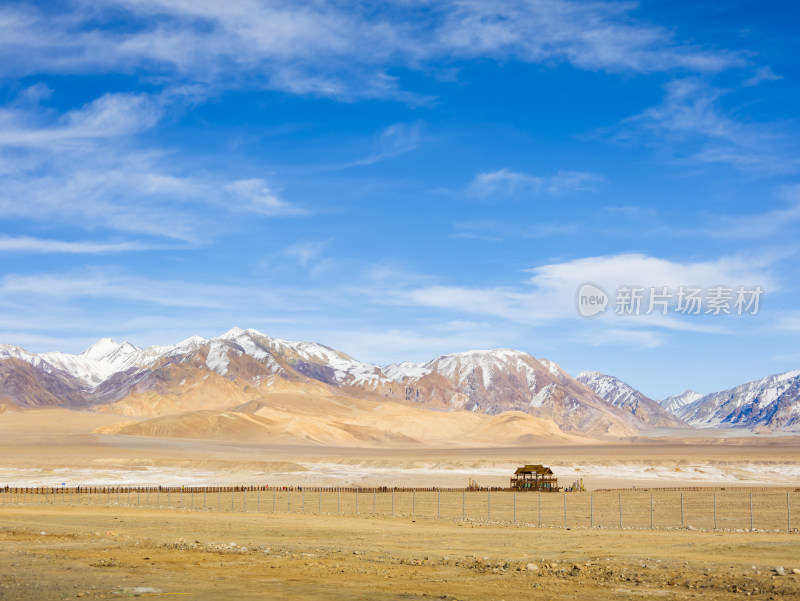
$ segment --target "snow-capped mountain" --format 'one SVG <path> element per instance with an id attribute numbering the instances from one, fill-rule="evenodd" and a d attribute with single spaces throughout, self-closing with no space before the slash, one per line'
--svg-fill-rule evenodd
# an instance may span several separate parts
<path id="1" fill-rule="evenodd" d="M 585 385 L 607 402 L 616 407 L 629 411 L 645 424 L 654 427 L 686 427 L 687 424 L 663 408 L 656 402 L 616 377 L 594 371 L 581 373 L 575 378 Z"/>
<path id="2" fill-rule="evenodd" d="M 624 435 L 636 434 L 638 425 L 630 414 L 610 406 L 572 378 L 555 363 L 545 359 L 537 359 L 523 352 L 508 349 L 470 351 L 443 355 L 424 364 L 406 363 L 387 366 L 383 371 L 404 386 L 405 399 L 438 410 L 468 410 L 492 414 L 515 410 L 554 421 L 565 432 Z"/>
<path id="3" fill-rule="evenodd" d="M 749 382 L 730 389 L 703 396 L 674 410 L 677 415 L 692 425 L 700 427 L 750 427 L 763 426 L 775 429 L 800 430 L 800 369 Z"/>
<path id="4" fill-rule="evenodd" d="M 659 401 L 659 404 L 666 410 L 674 414 L 683 407 L 699 399 L 703 396 L 702 394 L 691 390 L 687 390 L 679 394 L 668 397 Z"/>
<path id="5" fill-rule="evenodd" d="M 7 395 L 16 405 L 48 404 L 70 406 L 95 406 L 97 410 L 131 412 L 169 412 L 168 397 L 178 410 L 186 407 L 189 397 L 194 408 L 207 406 L 197 391 L 203 388 L 214 388 L 213 397 L 222 400 L 227 393 L 240 404 L 286 386 L 314 387 L 319 393 L 348 395 L 364 398 L 389 398 L 441 411 L 467 410 L 491 414 L 517 409 L 552 421 L 567 432 L 633 436 L 640 424 L 628 413 L 610 406 L 551 362 L 509 348 L 448 354 L 422 364 L 407 362 L 383 368 L 356 360 L 346 354 L 317 343 L 276 339 L 255 330 L 235 328 L 209 341 L 195 336 L 177 344 L 140 349 L 130 344 L 103 339 L 78 355 L 54 352 L 34 355 L 16 347 L 3 347 L 0 365 L 12 361 L 14 369 L 38 370 L 50 377 L 29 375 L 30 388 L 37 379 L 50 393 L 31 399 L 18 375 L 14 386 L 0 385 L 0 398 Z"/>
<path id="6" fill-rule="evenodd" d="M 123 371 L 141 362 L 142 351 L 131 344 L 126 342 L 119 344 L 108 338 L 103 338 L 80 354 L 74 355 L 57 352 L 43 353 L 40 357 L 50 365 L 56 368 L 68 373 L 81 380 L 91 387 L 97 386 L 115 373 Z"/>

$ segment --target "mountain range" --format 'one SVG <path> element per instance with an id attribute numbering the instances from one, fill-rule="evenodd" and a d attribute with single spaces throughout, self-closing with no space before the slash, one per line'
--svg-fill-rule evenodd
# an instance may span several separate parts
<path id="1" fill-rule="evenodd" d="M 17 346 L 0 345 L 0 411 L 50 406 L 144 418 L 118 427 L 117 433 L 191 437 L 238 437 L 245 430 L 257 439 L 292 438 L 326 443 L 392 440 L 411 442 L 436 439 L 436 427 L 456 437 L 475 437 L 522 440 L 540 437 L 629 437 L 654 428 L 707 427 L 762 427 L 791 430 L 800 427 L 800 371 L 745 384 L 730 390 L 703 396 L 689 391 L 658 403 L 613 376 L 587 371 L 574 378 L 552 361 L 509 349 L 461 352 L 441 356 L 424 363 L 405 362 L 381 367 L 356 360 L 343 352 L 312 342 L 281 340 L 250 329 L 235 328 L 211 340 L 195 336 L 173 345 L 142 348 L 104 338 L 77 355 L 55 352 L 32 354 Z"/>

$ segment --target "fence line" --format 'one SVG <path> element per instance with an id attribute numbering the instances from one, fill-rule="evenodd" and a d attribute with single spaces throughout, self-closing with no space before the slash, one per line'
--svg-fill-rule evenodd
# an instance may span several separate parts
<path id="1" fill-rule="evenodd" d="M 506 489 L 404 488 L 221 486 L 182 487 L 178 486 L 108 486 L 104 487 L 0 487 L 0 506 L 19 506 L 34 505 L 130 507 L 220 512 L 405 516 L 514 524 L 528 526 L 607 528 L 675 528 L 748 531 L 775 530 L 797 532 L 800 523 L 793 521 L 791 509 L 800 501 L 800 493 L 793 490 L 702 489 L 682 490 L 662 489 L 557 493 L 547 492 L 513 491 Z"/>

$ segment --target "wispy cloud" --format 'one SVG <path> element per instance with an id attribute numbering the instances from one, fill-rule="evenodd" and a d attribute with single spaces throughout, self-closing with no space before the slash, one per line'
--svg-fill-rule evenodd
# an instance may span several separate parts
<path id="1" fill-rule="evenodd" d="M 0 236 L 0 252 L 36 253 L 43 254 L 108 254 L 152 250 L 163 250 L 171 247 L 160 245 L 149 244 L 137 241 L 105 242 L 91 241 L 65 241 L 37 238 L 27 236 L 5 237 Z"/>
<path id="2" fill-rule="evenodd" d="M 69 111 L 59 117 L 52 123 L 43 122 L 46 115 L 41 111 L 10 109 L 0 110 L 0 146 L 22 146 L 29 147 L 58 145 L 82 142 L 99 138 L 108 138 L 129 135 L 150 129 L 162 118 L 163 109 L 158 100 L 147 94 L 106 94 L 77 109 Z"/>
<path id="3" fill-rule="evenodd" d="M 308 211 L 292 205 L 284 200 L 275 192 L 271 188 L 266 180 L 258 178 L 243 180 L 238 180 L 226 185 L 225 190 L 231 194 L 234 200 L 234 208 L 242 210 L 269 216 L 292 215 L 306 215 Z"/>
<path id="4" fill-rule="evenodd" d="M 780 80 L 783 76 L 776 75 L 769 66 L 764 66 L 757 69 L 756 73 L 751 77 L 742 82 L 744 86 L 755 86 L 765 82 L 771 82 Z"/>
<path id="5" fill-rule="evenodd" d="M 665 96 L 662 103 L 624 121 L 613 133 L 618 140 L 632 139 L 652 146 L 667 147 L 681 159 L 694 164 L 724 163 L 742 170 L 771 174 L 796 172 L 800 167 L 800 161 L 797 157 L 797 142 L 777 123 L 757 123 L 727 114 L 720 101 L 727 91 L 710 87 L 705 81 L 695 78 L 673 80 L 665 86 Z M 647 137 L 641 135 L 646 131 Z"/>
<path id="6" fill-rule="evenodd" d="M 588 70 L 653 72 L 680 69 L 715 72 L 743 63 L 743 58 L 735 52 L 715 51 L 677 42 L 672 34 L 666 29 L 635 20 L 630 14 L 635 5 L 629 3 L 549 1 L 516 2 L 509 0 L 501 0 L 489 3 L 478 0 L 465 0 L 450 4 L 442 28 L 436 32 L 442 45 L 451 52 L 474 57 L 479 56 L 514 57 L 534 63 L 564 62 Z"/>
<path id="7" fill-rule="evenodd" d="M 396 123 L 382 129 L 373 142 L 373 150 L 368 156 L 336 167 L 341 168 L 359 167 L 374 164 L 415 150 L 423 141 L 422 131 L 424 126 L 421 122 L 409 123 Z"/>
<path id="8" fill-rule="evenodd" d="M 0 53 L 7 58 L 0 70 L 4 74 L 129 72 L 146 65 L 154 75 L 166 75 L 210 87 L 252 86 L 276 89 L 292 93 L 343 98 L 396 97 L 414 102 L 414 94 L 404 91 L 389 70 L 398 66 L 417 69 L 432 61 L 444 63 L 479 57 L 520 60 L 540 64 L 566 63 L 587 70 L 650 72 L 680 70 L 715 72 L 744 64 L 741 54 L 681 42 L 670 30 L 634 18 L 635 4 L 560 0 L 520 2 L 503 1 L 451 0 L 430 6 L 425 3 L 387 2 L 368 6 L 309 2 L 297 4 L 261 3 L 250 0 L 179 2 L 160 0 L 118 0 L 89 8 L 83 3 L 46 11 L 22 4 L 6 4 L 0 11 Z M 126 28 L 118 29 L 120 10 L 126 15 Z"/>
<path id="9" fill-rule="evenodd" d="M 456 222 L 452 225 L 457 232 L 452 235 L 457 238 L 473 239 L 499 242 L 508 237 L 537 238 L 544 238 L 549 236 L 575 233 L 580 229 L 577 223 L 536 223 L 514 222 L 480 219 L 482 220 L 469 220 Z"/>
<path id="10" fill-rule="evenodd" d="M 586 282 L 595 282 L 612 295 L 620 286 L 635 286 L 676 289 L 681 286 L 699 286 L 707 288 L 719 285 L 760 285 L 770 293 L 778 287 L 771 273 L 772 261 L 768 258 L 725 257 L 716 260 L 696 262 L 681 262 L 639 254 L 621 254 L 586 258 L 539 266 L 529 270 L 531 277 L 516 286 L 476 287 L 436 283 L 378 286 L 372 301 L 391 305 L 425 307 L 496 318 L 527 325 L 550 325 L 567 320 L 576 321 L 575 296 L 580 285 Z M 606 327 L 612 327 L 609 322 L 613 320 L 617 329 L 640 329 L 646 327 L 680 331 L 721 331 L 721 327 L 690 319 L 655 314 L 630 318 L 607 314 L 602 317 Z"/>
<path id="11" fill-rule="evenodd" d="M 483 198 L 495 198 L 525 195 L 529 196 L 547 193 L 554 195 L 560 195 L 578 192 L 594 191 L 599 183 L 603 181 L 603 177 L 594 173 L 559 170 L 554 176 L 539 176 L 513 171 L 503 168 L 495 171 L 478 173 L 467 187 L 467 191 L 470 195 Z"/>
<path id="12" fill-rule="evenodd" d="M 208 172 L 198 175 L 187 175 L 174 156 L 167 152 L 131 149 L 130 135 L 153 127 L 162 115 L 160 102 L 143 95 L 108 94 L 55 118 L 37 103 L 44 93 L 40 90 L 0 113 L 0 216 L 47 222 L 57 219 L 86 230 L 103 229 L 195 242 L 207 236 L 215 219 L 196 210 L 197 204 L 215 207 L 215 213 L 248 212 L 266 217 L 307 215 L 308 211 L 285 200 L 262 178 L 232 180 Z"/>

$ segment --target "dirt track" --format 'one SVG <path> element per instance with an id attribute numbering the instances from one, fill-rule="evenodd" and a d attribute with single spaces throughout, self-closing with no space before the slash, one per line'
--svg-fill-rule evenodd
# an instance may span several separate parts
<path id="1" fill-rule="evenodd" d="M 795 599 L 800 597 L 800 576 L 791 573 L 800 566 L 800 538 L 797 534 L 528 528 L 409 518 L 193 513 L 180 510 L 154 510 L 96 507 L 4 507 L 0 509 L 0 599 L 48 600 L 73 598 L 104 599 L 141 595 L 154 598 L 213 599 L 509 599 L 528 598 L 554 599 L 685 598 L 724 599 L 745 595 L 757 599 Z M 771 568 L 783 566 L 787 575 L 775 576 Z"/>

